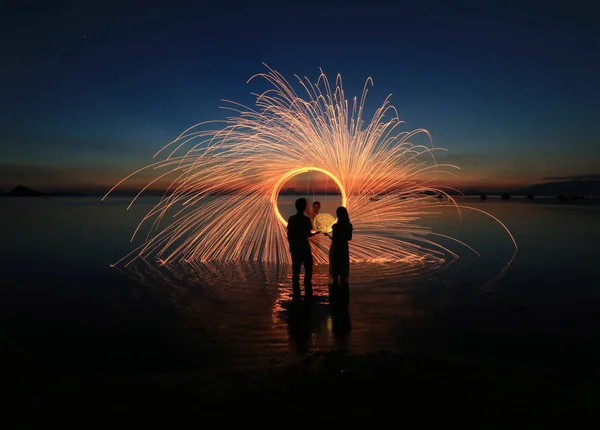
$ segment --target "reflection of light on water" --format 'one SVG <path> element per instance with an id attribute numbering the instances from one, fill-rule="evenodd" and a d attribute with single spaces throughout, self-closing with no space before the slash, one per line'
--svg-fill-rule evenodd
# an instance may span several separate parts
<path id="1" fill-rule="evenodd" d="M 139 260 L 134 264 L 119 270 L 143 284 L 146 291 L 169 304 L 186 323 L 198 343 L 205 345 L 214 342 L 225 345 L 230 354 L 240 359 L 273 355 L 288 354 L 291 346 L 299 342 L 293 335 L 290 320 L 292 308 L 291 270 L 290 266 L 259 263 L 180 263 L 162 266 Z M 322 264 L 315 267 L 313 280 L 315 300 L 309 311 L 308 332 L 304 340 L 309 350 L 350 347 L 357 351 L 389 347 L 391 331 L 398 329 L 396 325 L 399 320 L 413 324 L 426 316 L 415 299 L 423 293 L 440 305 L 447 303 L 452 292 L 450 277 L 459 272 L 468 272 L 468 264 L 463 260 L 443 264 L 423 263 L 358 263 L 351 266 L 350 298 L 350 315 L 352 326 L 347 342 L 341 342 L 334 332 L 336 324 L 330 309 L 328 267 Z M 495 272 L 489 278 L 501 276 Z"/>
<path id="2" fill-rule="evenodd" d="M 236 287 L 244 290 L 248 287 L 257 288 L 276 285 L 281 294 L 291 293 L 291 266 L 254 262 L 238 262 L 220 263 L 216 262 L 196 263 L 179 263 L 163 265 L 155 265 L 145 260 L 140 260 L 135 263 L 119 270 L 146 285 L 158 285 L 169 286 L 174 290 L 179 291 L 199 288 L 206 292 L 223 287 Z M 412 261 L 392 263 L 357 263 L 352 265 L 350 281 L 353 285 L 367 285 L 372 284 L 383 285 L 413 281 L 431 274 L 442 271 L 453 263 L 447 263 L 436 261 Z M 329 271 L 327 265 L 315 265 L 313 272 L 313 283 L 316 292 L 325 291 L 329 283 Z"/>
<path id="3" fill-rule="evenodd" d="M 132 277 L 185 313 L 201 319 L 209 315 L 215 320 L 239 317 L 249 322 L 254 318 L 269 317 L 271 330 L 281 330 L 283 321 L 289 310 L 292 295 L 291 282 L 291 267 L 259 263 L 182 263 L 160 266 L 140 260 L 126 268 L 119 269 L 128 276 Z M 351 289 L 355 292 L 362 290 L 381 291 L 389 286 L 409 285 L 431 275 L 431 269 L 443 270 L 443 266 L 434 267 L 430 264 L 387 263 L 387 264 L 365 263 L 353 265 L 351 273 Z M 319 265 L 314 267 L 313 278 L 314 293 L 320 307 L 328 306 L 329 280 L 329 271 L 327 265 Z M 332 323 L 326 314 L 324 320 L 328 331 Z M 269 311 L 265 306 L 268 301 Z"/>

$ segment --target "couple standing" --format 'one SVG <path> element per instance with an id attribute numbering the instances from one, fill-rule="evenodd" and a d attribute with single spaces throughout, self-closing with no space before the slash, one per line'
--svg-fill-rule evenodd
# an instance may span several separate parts
<path id="1" fill-rule="evenodd" d="M 292 259 L 293 274 L 292 279 L 294 296 L 299 296 L 300 292 L 299 278 L 301 266 L 305 268 L 304 284 L 306 297 L 312 297 L 312 278 L 313 262 L 311 246 L 308 239 L 321 232 L 313 231 L 312 221 L 304 213 L 307 207 L 307 200 L 303 198 L 298 198 L 295 203 L 297 213 L 289 218 L 287 229 L 288 240 Z M 326 234 L 332 241 L 329 254 L 330 260 L 330 273 L 332 277 L 334 287 L 340 283 L 344 286 L 348 284 L 349 268 L 349 251 L 348 242 L 352 237 L 352 226 L 350 222 L 348 212 L 345 207 L 341 206 L 336 209 L 337 221 L 333 226 L 331 234 Z"/>

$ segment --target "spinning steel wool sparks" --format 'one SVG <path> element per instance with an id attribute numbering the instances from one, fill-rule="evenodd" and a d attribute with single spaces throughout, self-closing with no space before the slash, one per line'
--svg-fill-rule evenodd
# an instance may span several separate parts
<path id="1" fill-rule="evenodd" d="M 160 202 L 147 213 L 134 233 L 132 240 L 147 225 L 148 231 L 144 242 L 116 264 L 154 256 L 162 263 L 177 260 L 205 262 L 212 261 L 253 261 L 290 263 L 286 234 L 286 223 L 277 206 L 277 198 L 284 183 L 300 173 L 314 171 L 323 173 L 335 182 L 354 225 L 353 245 L 349 251 L 353 262 L 442 262 L 457 258 L 457 253 L 436 242 L 436 238 L 453 239 L 416 224 L 422 216 L 435 214 L 439 207 L 463 208 L 441 187 L 435 186 L 433 173 L 448 173 L 457 166 L 438 164 L 433 153 L 444 149 L 432 147 L 429 133 L 425 130 L 399 131 L 400 120 L 388 97 L 367 123 L 363 118 L 365 101 L 371 79 L 367 79 L 360 99 L 346 100 L 339 75 L 333 89 L 323 72 L 315 83 L 296 76 L 301 96 L 280 73 L 269 68 L 268 72 L 253 76 L 264 78 L 273 87 L 256 96 L 256 108 L 251 109 L 229 101 L 230 108 L 237 114 L 223 121 L 220 127 L 212 128 L 214 121 L 197 124 L 187 130 L 157 153 L 162 159 L 131 174 L 112 188 L 107 195 L 134 175 L 151 170 L 158 172 L 131 202 L 128 209 L 145 190 L 165 180 L 171 181 Z M 328 240 L 316 240 L 312 242 L 315 263 L 328 262 Z M 428 138 L 429 145 L 414 145 L 408 141 L 420 133 Z M 492 217 L 505 229 L 516 247 L 513 236 L 500 221 Z"/>

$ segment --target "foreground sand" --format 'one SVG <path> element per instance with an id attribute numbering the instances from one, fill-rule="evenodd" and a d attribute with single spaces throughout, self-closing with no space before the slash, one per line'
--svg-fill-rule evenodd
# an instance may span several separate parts
<path id="1" fill-rule="evenodd" d="M 99 379 L 89 375 L 69 380 L 56 381 L 45 389 L 34 402 L 20 405 L 21 425 L 46 428 L 218 428 L 228 423 L 271 428 L 275 427 L 338 428 L 368 426 L 400 427 L 408 423 L 435 423 L 456 424 L 486 428 L 522 427 L 531 422 L 534 428 L 554 424 L 563 420 L 571 425 L 584 421 L 596 411 L 600 393 L 597 375 L 575 369 L 565 372 L 515 368 L 383 352 L 357 356 L 332 352 L 307 356 L 302 362 L 290 364 L 272 362 L 258 369 L 248 370 L 240 369 L 221 372 L 166 375 L 150 379 Z"/>

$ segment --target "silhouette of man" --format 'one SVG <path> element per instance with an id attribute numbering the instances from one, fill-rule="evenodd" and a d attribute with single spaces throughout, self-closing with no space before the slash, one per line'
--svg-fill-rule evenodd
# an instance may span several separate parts
<path id="1" fill-rule="evenodd" d="M 310 218 L 303 214 L 307 206 L 307 202 L 305 198 L 298 198 L 295 203 L 297 213 L 288 219 L 287 234 L 292 260 L 292 268 L 293 272 L 292 279 L 294 295 L 300 295 L 300 290 L 299 279 L 301 266 L 304 266 L 305 273 L 304 278 L 305 294 L 307 298 L 312 296 L 312 280 L 313 260 L 311 247 L 308 238 L 320 233 L 318 232 L 312 232 L 312 224 Z"/>

